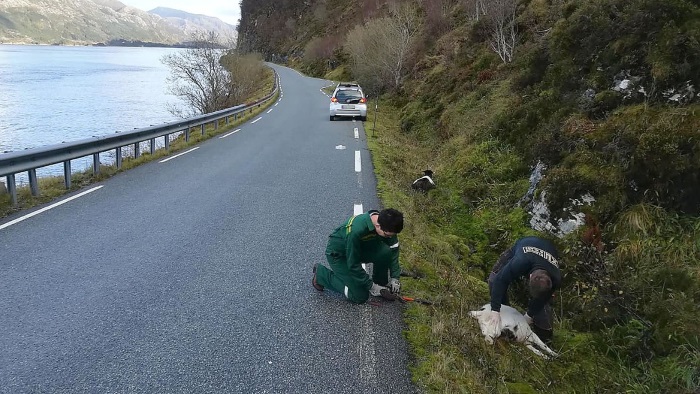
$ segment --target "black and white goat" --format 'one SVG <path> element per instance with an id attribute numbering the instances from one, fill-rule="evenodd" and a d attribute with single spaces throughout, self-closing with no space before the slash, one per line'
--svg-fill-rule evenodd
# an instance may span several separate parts
<path id="1" fill-rule="evenodd" d="M 499 337 L 525 344 L 526 347 L 539 356 L 548 360 L 549 356 L 556 357 L 559 355 L 550 348 L 534 333 L 523 315 L 515 309 L 506 305 L 501 305 L 500 313 L 501 321 L 501 329 L 500 333 L 492 333 L 492 327 L 487 321 L 487 317 L 491 312 L 491 308 L 490 304 L 486 304 L 479 311 L 471 311 L 470 315 L 478 320 L 482 333 L 489 344 L 493 344 L 494 340 Z"/>
<path id="2" fill-rule="evenodd" d="M 423 171 L 424 174 L 425 175 L 417 179 L 412 183 L 412 188 L 417 191 L 426 192 L 429 190 L 434 189 L 436 186 L 433 180 L 433 171 L 428 169 Z"/>

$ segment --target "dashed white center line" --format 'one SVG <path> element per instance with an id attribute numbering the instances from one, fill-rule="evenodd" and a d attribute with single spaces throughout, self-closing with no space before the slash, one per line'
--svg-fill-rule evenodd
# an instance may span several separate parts
<path id="1" fill-rule="evenodd" d="M 357 172 L 361 172 L 361 158 L 360 151 L 355 151 L 355 171 Z"/>
<path id="2" fill-rule="evenodd" d="M 195 150 L 199 149 L 199 147 L 196 147 L 189 150 L 173 156 L 166 159 L 160 161 L 159 163 L 164 163 L 168 161 L 183 155 L 191 152 Z"/>
<path id="3" fill-rule="evenodd" d="M 272 112 L 273 109 L 268 110 L 266 113 L 270 114 L 268 113 Z"/>
<path id="4" fill-rule="evenodd" d="M 221 139 L 222 139 L 234 134 L 240 131 L 240 129 L 237 129 L 233 131 L 218 138 Z"/>
<path id="5" fill-rule="evenodd" d="M 354 208 L 353 211 L 355 216 L 363 213 L 363 205 L 361 204 L 354 204 Z"/>
<path id="6" fill-rule="evenodd" d="M 260 117 L 255 120 L 250 123 L 253 124 L 257 122 L 263 118 L 261 117 Z"/>
<path id="7" fill-rule="evenodd" d="M 357 139 L 359 138 L 359 130 L 358 128 L 354 128 L 354 138 Z"/>
<path id="8" fill-rule="evenodd" d="M 275 108 L 279 103 L 279 100 L 278 102 L 274 104 Z"/>
<path id="9" fill-rule="evenodd" d="M 61 205 L 90 193 L 99 189 L 104 186 L 98 186 L 91 189 L 85 191 L 61 201 L 38 210 L 21 217 L 13 220 L 2 225 L 0 225 L 0 230 L 4 229 L 27 219 L 34 216 Z"/>

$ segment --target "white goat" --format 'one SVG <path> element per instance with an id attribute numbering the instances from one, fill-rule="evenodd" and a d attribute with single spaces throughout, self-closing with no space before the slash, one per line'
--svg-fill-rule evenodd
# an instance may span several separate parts
<path id="1" fill-rule="evenodd" d="M 494 335 L 487 322 L 487 317 L 491 311 L 491 304 L 487 304 L 477 311 L 471 311 L 470 315 L 478 320 L 482 333 L 489 344 L 493 344 L 494 340 L 498 337 L 502 337 L 507 339 L 525 344 L 525 346 L 539 356 L 548 359 L 548 355 L 556 358 L 559 355 L 550 348 L 534 333 L 522 314 L 515 309 L 506 305 L 502 305 L 500 310 L 501 324 L 501 332 Z"/>

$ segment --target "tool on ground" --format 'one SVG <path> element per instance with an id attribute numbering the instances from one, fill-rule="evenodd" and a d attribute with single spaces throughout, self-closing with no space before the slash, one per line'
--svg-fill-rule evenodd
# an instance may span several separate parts
<path id="1" fill-rule="evenodd" d="M 433 305 L 433 302 L 426 300 L 418 298 L 407 297 L 392 293 L 387 289 L 382 289 L 380 292 L 381 297 L 387 300 L 393 301 L 397 300 L 403 303 L 412 302 L 416 302 L 425 305 Z"/>
<path id="2" fill-rule="evenodd" d="M 433 302 L 424 299 L 407 297 L 402 296 L 401 298 L 400 296 L 400 300 L 405 303 L 406 302 L 416 302 L 425 305 L 433 305 Z"/>

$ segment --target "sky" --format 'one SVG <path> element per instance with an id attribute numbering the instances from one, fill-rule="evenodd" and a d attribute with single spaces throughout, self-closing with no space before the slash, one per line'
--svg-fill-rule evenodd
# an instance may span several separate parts
<path id="1" fill-rule="evenodd" d="M 121 2 L 129 6 L 140 9 L 144 11 L 148 11 L 157 7 L 164 7 L 181 10 L 194 14 L 202 14 L 208 16 L 216 17 L 229 24 L 233 25 L 237 25 L 240 14 L 240 0 L 121 0 Z"/>

